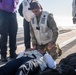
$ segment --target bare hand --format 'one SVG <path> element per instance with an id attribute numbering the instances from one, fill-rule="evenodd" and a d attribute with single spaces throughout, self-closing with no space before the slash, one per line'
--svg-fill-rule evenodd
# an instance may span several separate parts
<path id="1" fill-rule="evenodd" d="M 47 47 L 49 51 L 50 50 L 53 48 L 54 44 L 49 43 Z"/>
<path id="2" fill-rule="evenodd" d="M 32 49 L 36 49 L 36 45 L 33 45 Z"/>

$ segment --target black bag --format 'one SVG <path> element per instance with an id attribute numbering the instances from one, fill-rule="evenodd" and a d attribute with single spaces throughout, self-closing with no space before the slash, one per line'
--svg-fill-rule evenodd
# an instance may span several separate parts
<path id="1" fill-rule="evenodd" d="M 62 59 L 57 66 L 56 70 L 57 69 L 62 75 L 76 75 L 76 53 L 74 53 L 67 56 L 67 57 Z"/>

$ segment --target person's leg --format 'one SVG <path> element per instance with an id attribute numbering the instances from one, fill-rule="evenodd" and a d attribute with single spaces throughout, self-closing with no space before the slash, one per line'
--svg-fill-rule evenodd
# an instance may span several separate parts
<path id="1" fill-rule="evenodd" d="M 24 18 L 23 22 L 24 28 L 24 41 L 26 49 L 30 48 L 30 33 L 29 22 L 27 22 Z"/>
<path id="2" fill-rule="evenodd" d="M 1 33 L 0 35 L 0 54 L 1 52 Z"/>
<path id="3" fill-rule="evenodd" d="M 41 52 L 42 54 L 46 52 L 46 51 L 51 55 L 54 60 L 56 60 L 58 56 L 57 53 L 57 47 L 55 45 L 52 49 L 48 50 L 47 47 L 48 44 L 44 44 L 46 45 L 37 45 L 37 49 L 41 49 Z"/>
<path id="4" fill-rule="evenodd" d="M 8 23 L 10 23 L 9 28 L 9 41 L 10 53 L 10 58 L 15 58 L 17 56 L 15 52 L 17 47 L 16 44 L 16 39 L 18 26 L 16 17 L 16 13 L 10 13 L 10 19 L 9 17 L 10 22 Z"/>
<path id="5" fill-rule="evenodd" d="M 55 44 L 51 50 L 47 50 L 49 53 L 53 58 L 55 61 L 60 55 L 61 57 L 62 51 L 59 46 L 58 44 Z"/>
<path id="6" fill-rule="evenodd" d="M 5 62 L 6 60 L 7 62 L 6 57 L 7 45 L 7 41 L 8 31 L 9 19 L 8 21 L 9 15 L 9 14 L 3 11 L 1 11 L 0 14 L 0 21 L 1 33 L 1 61 Z"/>
<path id="7" fill-rule="evenodd" d="M 0 54 L 1 52 L 1 24 L 0 26 Z"/>
<path id="8" fill-rule="evenodd" d="M 52 57 L 55 60 L 57 59 L 58 56 L 58 54 L 57 54 L 57 48 L 55 44 L 52 49 L 49 50 L 46 48 L 47 49 L 47 51 Z M 46 47 L 47 47 L 47 46 Z"/>
<path id="9" fill-rule="evenodd" d="M 20 57 L 22 58 L 15 59 L 11 61 L 10 61 L 6 64 L 4 66 L 0 67 L 0 75 L 15 75 L 15 74 L 18 69 L 23 63 L 28 61 L 32 59 L 28 57 Z"/>
<path id="10" fill-rule="evenodd" d="M 1 30 L 0 32 L 0 55 L 1 53 Z M 1 28 L 1 27 L 0 26 L 0 28 Z"/>

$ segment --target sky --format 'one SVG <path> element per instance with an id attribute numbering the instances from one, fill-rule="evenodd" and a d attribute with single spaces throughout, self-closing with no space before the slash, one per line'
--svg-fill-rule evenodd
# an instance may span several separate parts
<path id="1" fill-rule="evenodd" d="M 63 15 L 66 16 L 64 15 L 69 16 L 71 15 L 71 12 L 72 0 L 39 0 L 39 1 L 41 4 L 44 10 L 46 10 L 54 14 L 55 15 Z"/>
<path id="2" fill-rule="evenodd" d="M 42 6 L 44 10 L 54 14 L 55 15 L 65 15 L 63 16 L 67 15 L 65 16 L 71 16 L 72 8 L 72 0 L 38 0 L 39 2 Z M 20 4 L 22 1 L 23 0 L 19 0 Z"/>
<path id="3" fill-rule="evenodd" d="M 48 11 L 48 12 L 53 14 L 55 20 L 58 26 L 62 26 L 63 27 L 68 26 L 66 27 L 71 26 L 73 26 L 72 19 L 72 1 L 74 0 L 38 0 L 39 2 L 42 6 L 44 11 Z M 19 4 L 23 1 L 21 0 L 20 0 Z M 19 19 L 20 19 L 20 18 L 19 17 Z"/>

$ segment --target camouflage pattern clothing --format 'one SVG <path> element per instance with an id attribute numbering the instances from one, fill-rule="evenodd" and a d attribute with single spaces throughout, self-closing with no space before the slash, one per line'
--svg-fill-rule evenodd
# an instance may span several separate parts
<path id="1" fill-rule="evenodd" d="M 58 36 L 58 29 L 54 20 L 53 15 L 48 13 L 47 19 L 46 20 L 48 21 L 46 21 L 48 29 L 48 30 L 47 29 L 45 33 L 47 32 L 47 33 L 51 33 L 51 32 L 49 32 L 47 31 L 50 30 L 52 31 L 52 33 L 51 35 L 50 38 L 51 40 L 47 42 L 46 41 L 45 39 L 45 44 L 41 43 L 43 44 L 39 44 L 38 41 L 38 39 L 36 37 L 41 35 L 35 34 L 35 30 L 32 25 L 32 23 L 29 24 L 31 24 L 30 27 L 32 40 L 32 45 L 36 45 L 37 49 L 40 49 L 45 50 L 45 48 L 47 48 L 48 43 L 51 42 L 51 43 L 56 45 L 54 47 L 57 45 L 55 44 Z M 50 51 L 46 50 L 49 52 L 54 59 L 56 59 L 57 55 L 58 55 L 56 50 L 57 50 L 57 48 L 52 50 L 48 50 Z M 38 27 L 42 27 L 40 25 L 40 20 L 42 15 L 44 11 L 42 11 L 41 15 L 37 17 L 36 18 L 37 23 Z M 39 28 L 36 29 L 41 30 Z M 39 40 L 42 41 L 44 39 Z M 46 16 L 45 14 L 44 17 Z M 45 30 L 44 28 L 43 30 Z M 45 37 L 44 35 L 43 37 Z M 52 39 L 51 37 L 52 35 Z M 47 36 L 47 35 L 46 34 L 46 36 Z"/>

